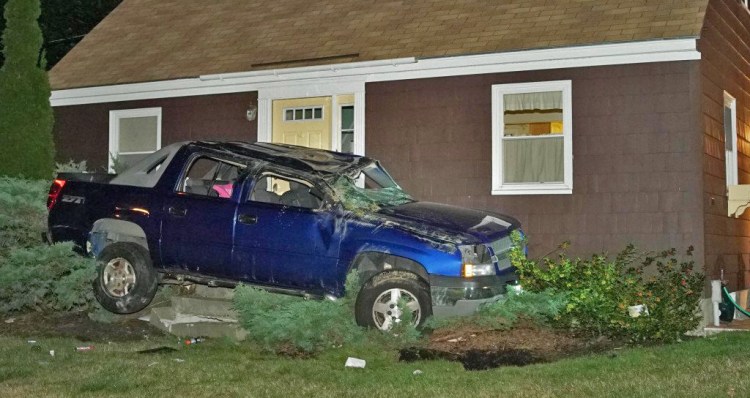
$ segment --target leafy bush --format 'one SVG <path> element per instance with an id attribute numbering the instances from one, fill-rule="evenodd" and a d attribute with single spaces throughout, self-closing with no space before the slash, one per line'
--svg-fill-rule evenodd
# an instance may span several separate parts
<path id="1" fill-rule="evenodd" d="M 698 309 L 698 305 L 704 284 L 704 275 L 695 271 L 693 261 L 678 261 L 675 250 L 671 249 L 645 258 L 639 263 L 627 269 L 622 279 L 622 292 L 618 306 L 621 314 L 630 306 L 641 304 L 645 305 L 649 312 L 648 316 L 633 318 L 626 316 L 615 321 L 623 334 L 636 341 L 656 340 L 661 341 L 678 341 L 686 332 L 694 329 L 700 323 L 702 315 Z M 629 247 L 625 252 L 629 255 L 633 249 Z M 688 251 L 688 256 L 692 255 L 692 247 Z"/>
<path id="2" fill-rule="evenodd" d="M 563 250 L 556 259 L 544 258 L 538 261 L 526 258 L 523 249 L 524 243 L 520 235 L 514 234 L 514 245 L 510 252 L 510 258 L 525 289 L 534 292 L 550 291 L 566 295 L 567 303 L 563 311 L 552 319 L 555 325 L 588 334 L 627 338 L 636 341 L 674 341 L 697 326 L 700 320 L 697 310 L 704 279 L 702 275 L 695 272 L 693 260 L 679 262 L 673 249 L 650 256 L 640 255 L 631 244 L 612 260 L 603 254 L 596 254 L 589 259 L 569 258 Z M 628 315 L 628 306 L 646 304 L 650 315 L 632 318 Z"/>
<path id="3" fill-rule="evenodd" d="M 261 344 L 264 348 L 279 351 L 300 351 L 304 353 L 314 353 L 328 348 L 363 340 L 366 331 L 355 324 L 354 317 L 354 299 L 359 289 L 357 273 L 351 273 L 347 278 L 346 288 L 347 294 L 343 299 L 334 301 L 328 300 L 306 300 L 296 297 L 270 293 L 263 290 L 243 285 L 238 286 L 235 290 L 234 307 L 238 311 L 241 324 L 249 333 L 249 339 Z"/>
<path id="4" fill-rule="evenodd" d="M 11 249 L 8 256 L 0 259 L 0 312 L 22 311 L 31 310 L 42 311 L 79 310 L 90 309 L 94 300 L 91 286 L 96 274 L 96 265 L 93 259 L 81 257 L 73 252 L 71 243 L 51 245 L 38 245 L 31 248 L 17 248 Z"/>
<path id="5" fill-rule="evenodd" d="M 46 199 L 50 183 L 43 180 L 30 180 L 4 177 L 0 177 L 0 258 L 6 258 L 11 247 L 21 247 L 28 248 L 41 243 L 41 235 L 46 229 L 47 214 Z"/>

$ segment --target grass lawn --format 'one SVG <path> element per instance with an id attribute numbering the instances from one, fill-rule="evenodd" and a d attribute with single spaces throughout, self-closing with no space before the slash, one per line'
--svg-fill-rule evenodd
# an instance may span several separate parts
<path id="1" fill-rule="evenodd" d="M 288 359 L 262 353 L 249 344 L 236 345 L 225 341 L 215 340 L 164 354 L 139 354 L 134 351 L 166 345 L 177 347 L 174 339 L 128 343 L 97 344 L 94 351 L 79 353 L 74 351 L 76 340 L 58 339 L 40 340 L 37 349 L 21 338 L 0 337 L 0 397 L 75 396 L 128 396 L 133 397 L 190 396 L 273 396 L 296 397 L 309 396 L 354 397 L 501 397 L 750 397 L 750 333 L 726 334 L 667 346 L 619 350 L 616 355 L 604 354 L 520 368 L 501 368 L 488 371 L 466 372 L 459 363 L 438 361 L 432 362 L 398 363 L 396 354 L 372 347 L 334 350 L 315 359 Z M 344 363 L 348 355 L 368 360 L 366 369 L 344 369 Z M 48 354 L 51 348 L 57 352 L 54 358 Z M 416 368 L 424 373 L 414 375 Z"/>

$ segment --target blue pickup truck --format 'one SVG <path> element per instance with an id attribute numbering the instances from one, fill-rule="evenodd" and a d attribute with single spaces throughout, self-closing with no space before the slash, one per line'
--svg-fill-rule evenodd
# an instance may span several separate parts
<path id="1" fill-rule="evenodd" d="M 519 229 L 519 223 L 509 216 L 440 204 L 416 201 L 406 194 L 377 161 L 366 157 L 293 146 L 262 143 L 225 142 L 186 142 L 169 145 L 148 156 L 120 174 L 60 174 L 49 189 L 49 241 L 73 241 L 81 252 L 99 259 L 99 272 L 94 284 L 95 295 L 103 307 L 115 313 L 133 313 L 149 305 L 162 279 L 229 287 L 244 283 L 281 293 L 315 297 L 342 297 L 347 272 L 357 269 L 364 284 L 357 297 L 355 316 L 358 324 L 387 329 L 401 316 L 401 308 L 408 308 L 419 325 L 430 315 L 443 316 L 467 313 L 505 293 L 507 284 L 515 283 L 516 276 L 508 258 L 511 232 Z"/>

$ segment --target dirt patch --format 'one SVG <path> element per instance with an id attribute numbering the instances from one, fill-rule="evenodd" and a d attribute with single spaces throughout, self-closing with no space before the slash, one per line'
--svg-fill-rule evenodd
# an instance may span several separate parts
<path id="1" fill-rule="evenodd" d="M 510 330 L 489 330 L 467 325 L 435 331 L 424 345 L 405 349 L 400 351 L 400 360 L 406 361 L 442 359 L 461 362 L 466 370 L 483 370 L 503 366 L 523 366 L 536 363 L 549 362 L 563 358 L 610 350 L 622 345 L 604 338 L 591 339 L 573 336 L 572 334 L 523 321 Z"/>
<path id="2" fill-rule="evenodd" d="M 122 320 L 111 323 L 102 323 L 91 320 L 86 313 L 67 313 L 51 314 L 29 313 L 19 315 L 0 318 L 0 335 L 13 336 L 26 338 L 49 337 L 55 337 L 74 338 L 78 340 L 87 342 L 130 341 L 142 340 L 146 338 L 165 335 L 161 331 L 153 327 L 149 323 L 135 319 Z M 13 322 L 8 322 L 11 318 Z"/>

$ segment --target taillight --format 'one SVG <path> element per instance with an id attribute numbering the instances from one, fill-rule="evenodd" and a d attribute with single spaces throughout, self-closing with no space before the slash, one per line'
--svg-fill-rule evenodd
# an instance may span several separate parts
<path id="1" fill-rule="evenodd" d="M 48 195 L 47 206 L 49 210 L 56 204 L 58 196 L 67 181 L 60 179 L 55 179 L 52 184 L 49 191 Z"/>

